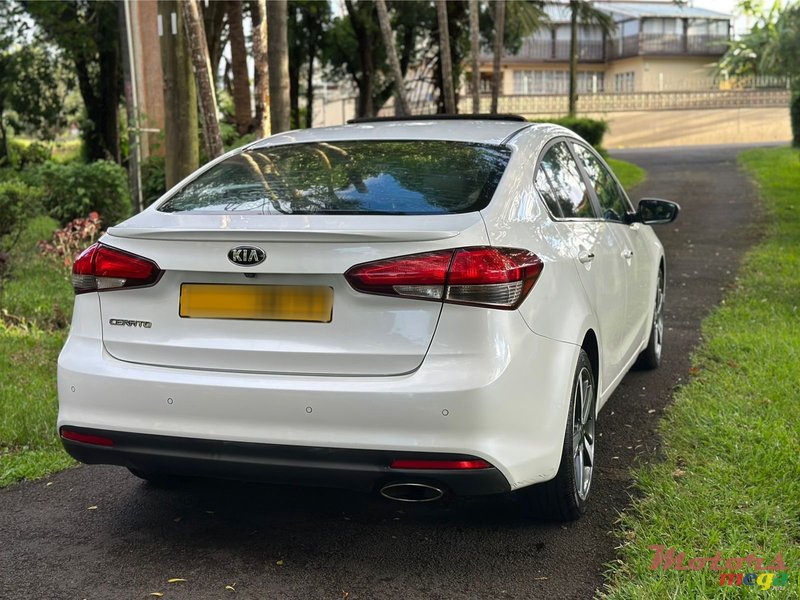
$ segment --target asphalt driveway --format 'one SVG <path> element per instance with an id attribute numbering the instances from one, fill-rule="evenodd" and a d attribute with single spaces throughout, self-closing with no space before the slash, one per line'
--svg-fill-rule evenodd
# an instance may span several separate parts
<path id="1" fill-rule="evenodd" d="M 697 147 L 620 151 L 613 154 L 647 168 L 649 178 L 632 195 L 669 198 L 682 203 L 680 220 L 657 230 L 667 250 L 668 271 L 666 337 L 663 366 L 655 372 L 631 372 L 599 416 L 598 472 L 589 514 L 569 527 L 523 520 L 515 504 L 507 498 L 465 500 L 432 506 L 400 505 L 379 498 L 346 492 L 211 482 L 171 491 L 154 490 L 120 468 L 83 467 L 0 491 L 0 599 L 102 599 L 153 598 L 150 593 L 163 593 L 163 598 L 375 599 L 380 598 L 588 598 L 603 585 L 603 565 L 615 558 L 613 530 L 618 512 L 624 509 L 631 493 L 629 470 L 636 460 L 652 460 L 657 447 L 656 424 L 675 387 L 687 381 L 690 352 L 699 340 L 699 323 L 732 283 L 741 255 L 757 237 L 758 210 L 752 185 L 736 166 L 738 147 Z"/>

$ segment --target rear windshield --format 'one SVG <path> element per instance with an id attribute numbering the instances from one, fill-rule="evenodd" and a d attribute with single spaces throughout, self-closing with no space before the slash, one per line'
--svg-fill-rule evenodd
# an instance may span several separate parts
<path id="1" fill-rule="evenodd" d="M 410 215 L 463 213 L 480 210 L 488 204 L 510 158 L 510 150 L 504 147 L 445 141 L 351 141 L 342 142 L 297 144 L 255 149 L 236 155 L 218 164 L 195 179 L 157 208 L 164 212 L 291 214 L 385 214 Z"/>

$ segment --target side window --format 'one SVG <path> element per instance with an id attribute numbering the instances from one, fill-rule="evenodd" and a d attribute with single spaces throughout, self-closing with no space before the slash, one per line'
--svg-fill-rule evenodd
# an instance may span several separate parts
<path id="1" fill-rule="evenodd" d="M 603 215 L 604 219 L 612 221 L 623 222 L 626 212 L 626 204 L 623 194 L 612 176 L 602 163 L 586 148 L 577 144 L 573 144 L 573 148 L 583 164 L 596 193 Z"/>
<path id="2" fill-rule="evenodd" d="M 589 195 L 579 171 L 578 166 L 565 142 L 558 142 L 549 149 L 540 162 L 535 181 L 537 189 L 556 218 L 596 218 Z"/>

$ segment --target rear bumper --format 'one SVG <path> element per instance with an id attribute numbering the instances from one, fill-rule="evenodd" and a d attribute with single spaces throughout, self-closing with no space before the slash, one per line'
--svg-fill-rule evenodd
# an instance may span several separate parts
<path id="1" fill-rule="evenodd" d="M 431 459 L 448 460 L 473 460 L 472 455 L 438 454 L 374 450 L 294 446 L 221 441 L 128 433 L 124 432 L 70 427 L 71 431 L 111 439 L 114 443 L 113 447 L 101 446 L 61 438 L 66 451 L 78 461 L 89 464 L 114 464 L 154 474 L 160 473 L 205 476 L 263 482 L 332 487 L 368 492 L 375 491 L 390 483 L 410 482 L 427 483 L 459 495 L 480 495 L 506 492 L 510 490 L 510 484 L 497 468 L 464 470 L 394 469 L 389 467 L 393 460 Z"/>
<path id="2" fill-rule="evenodd" d="M 234 444 L 320 449 L 325 448 L 398 453 L 469 456 L 488 461 L 513 489 L 542 482 L 554 477 L 560 460 L 572 377 L 579 347 L 533 334 L 516 311 L 477 311 L 452 304 L 443 313 L 430 349 L 420 369 L 406 375 L 379 377 L 333 377 L 243 373 L 166 368 L 118 361 L 103 349 L 96 313 L 80 314 L 81 307 L 76 302 L 76 318 L 58 364 L 59 427 L 146 435 L 151 439 L 208 441 L 211 455 Z M 136 465 L 122 460 L 151 460 L 153 467 L 188 458 L 167 445 L 144 446 L 138 450 L 92 451 L 79 447 L 73 456 L 87 462 Z M 239 464 L 252 462 L 245 453 L 240 456 Z M 202 470 L 212 465 L 200 455 Z M 222 476 L 235 477 L 229 470 Z M 299 482 L 293 473 L 289 480 Z"/>

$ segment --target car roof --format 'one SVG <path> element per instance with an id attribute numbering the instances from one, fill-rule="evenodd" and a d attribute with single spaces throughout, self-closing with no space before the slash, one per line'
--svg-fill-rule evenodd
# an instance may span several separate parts
<path id="1" fill-rule="evenodd" d="M 340 126 L 295 130 L 277 134 L 254 143 L 248 148 L 255 148 L 286 144 L 359 140 L 434 140 L 499 145 L 523 129 L 540 126 L 535 124 L 515 120 L 479 119 L 472 118 L 456 119 L 442 119 L 419 117 L 418 119 L 386 120 L 354 123 Z"/>

